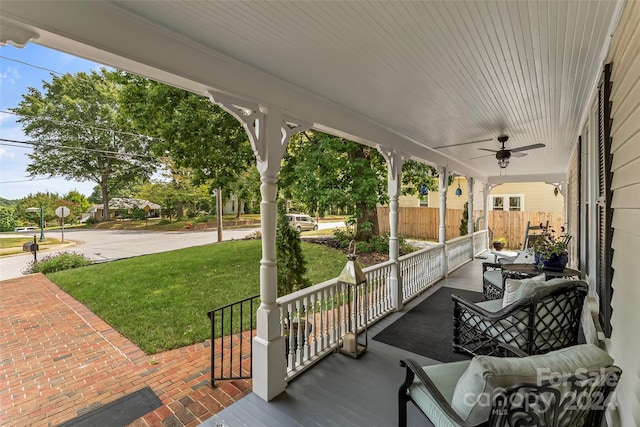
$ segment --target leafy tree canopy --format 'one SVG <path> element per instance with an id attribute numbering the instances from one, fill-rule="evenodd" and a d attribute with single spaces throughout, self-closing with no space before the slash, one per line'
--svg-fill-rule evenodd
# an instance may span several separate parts
<path id="1" fill-rule="evenodd" d="M 233 117 L 212 103 L 208 98 L 151 80 L 123 73 L 119 77 L 125 89 L 120 93 L 120 102 L 122 106 L 121 120 L 141 132 L 162 139 L 152 147 L 156 155 L 161 156 L 169 155 L 178 167 L 190 167 L 193 171 L 193 181 L 197 184 L 208 182 L 215 188 L 227 189 L 251 165 L 256 163 L 246 134 L 240 123 Z"/>
<path id="2" fill-rule="evenodd" d="M 4 207 L 0 207 L 0 231 L 12 231 L 18 226 L 18 221 L 15 215 L 15 210 L 12 208 Z"/>
<path id="3" fill-rule="evenodd" d="M 99 71 L 83 72 L 59 76 L 53 75 L 50 82 L 43 82 L 43 91 L 30 87 L 18 107 L 10 110 L 19 115 L 25 134 L 34 139 L 33 153 L 29 155 L 31 161 L 27 169 L 31 176 L 63 176 L 74 180 L 95 182 L 101 186 L 103 204 L 107 205 L 110 192 L 122 185 L 138 178 L 150 176 L 155 167 L 153 159 L 148 155 L 151 139 L 133 132 L 126 122 L 116 120 L 119 112 L 118 93 L 122 88 L 116 80 L 118 73 L 103 68 Z M 107 208 L 104 216 L 109 219 L 109 213 Z"/>
<path id="4" fill-rule="evenodd" d="M 185 208 L 189 215 L 193 216 L 202 211 L 209 213 L 214 209 L 214 201 L 209 191 L 209 186 L 205 184 L 197 185 L 193 184 L 192 176 L 194 172 L 189 168 L 181 168 L 171 164 L 170 159 L 164 159 L 170 165 L 162 171 L 163 180 L 154 180 L 139 187 L 136 196 L 140 198 L 152 201 L 161 205 L 163 216 L 174 217 L 183 217 Z"/>

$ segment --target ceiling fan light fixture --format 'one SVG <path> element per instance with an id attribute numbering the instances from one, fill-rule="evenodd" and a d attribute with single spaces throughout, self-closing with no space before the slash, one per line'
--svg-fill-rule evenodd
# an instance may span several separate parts
<path id="1" fill-rule="evenodd" d="M 505 168 L 509 165 L 509 161 L 511 156 L 511 152 L 508 150 L 504 150 L 504 147 L 503 149 L 497 152 L 496 153 L 496 158 L 498 162 L 499 167 L 504 169 Z"/>

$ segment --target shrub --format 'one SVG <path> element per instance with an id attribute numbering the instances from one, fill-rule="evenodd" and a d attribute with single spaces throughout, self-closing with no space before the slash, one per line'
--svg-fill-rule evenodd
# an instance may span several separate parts
<path id="1" fill-rule="evenodd" d="M 244 239 L 247 240 L 259 240 L 262 238 L 261 231 L 262 230 L 258 229 L 253 232 L 247 235 Z"/>
<path id="2" fill-rule="evenodd" d="M 84 256 L 84 255 L 73 252 L 61 252 L 54 254 L 46 255 L 39 261 L 31 261 L 23 271 L 24 274 L 41 273 L 46 274 L 58 271 L 85 266 L 91 264 L 91 260 Z"/>
<path id="3" fill-rule="evenodd" d="M 99 219 L 94 217 L 89 217 L 85 222 L 86 225 L 94 225 L 99 223 L 100 221 Z"/>
<path id="4" fill-rule="evenodd" d="M 370 253 L 375 252 L 384 254 L 388 254 L 389 250 L 389 235 L 385 234 L 385 235 L 372 236 L 366 241 L 356 241 L 356 251 L 362 253 Z M 333 234 L 338 248 L 347 248 L 352 240 L 355 240 L 353 232 L 334 229 Z M 401 256 L 418 250 L 418 248 L 406 242 L 405 238 L 402 236 L 398 236 L 399 255 Z"/>
<path id="5" fill-rule="evenodd" d="M 282 296 L 310 286 L 310 281 L 304 277 L 306 270 L 306 262 L 302 250 L 299 232 L 291 227 L 286 219 L 284 203 L 280 202 L 278 205 L 278 217 L 276 235 L 277 278 L 278 282 L 278 295 Z"/>

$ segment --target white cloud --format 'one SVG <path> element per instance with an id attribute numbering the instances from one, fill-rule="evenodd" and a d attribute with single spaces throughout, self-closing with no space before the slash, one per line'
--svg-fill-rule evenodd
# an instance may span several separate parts
<path id="1" fill-rule="evenodd" d="M 2 147 L 0 147 L 0 159 L 12 159 L 16 156 L 15 155 L 13 152 L 9 151 Z"/>
<path id="2" fill-rule="evenodd" d="M 0 73 L 0 84 L 8 83 L 15 86 L 17 80 L 19 80 L 22 76 L 18 71 L 18 69 L 13 66 L 8 66 L 5 71 Z"/>

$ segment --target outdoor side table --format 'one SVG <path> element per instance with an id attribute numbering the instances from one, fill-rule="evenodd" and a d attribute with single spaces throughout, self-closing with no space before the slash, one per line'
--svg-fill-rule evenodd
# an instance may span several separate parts
<path id="1" fill-rule="evenodd" d="M 579 280 L 581 277 L 581 272 L 575 269 L 565 268 L 561 270 L 544 268 L 541 269 L 534 264 L 506 264 L 502 266 L 502 273 L 504 278 L 519 279 L 533 277 L 543 273 L 545 274 L 545 279 L 548 280 L 555 278 L 565 278 L 571 280 Z"/>

